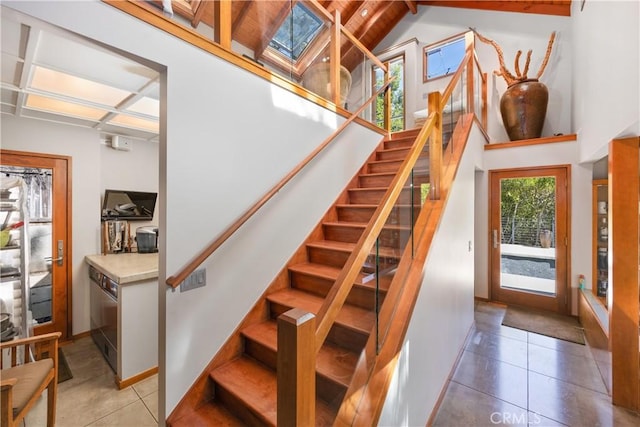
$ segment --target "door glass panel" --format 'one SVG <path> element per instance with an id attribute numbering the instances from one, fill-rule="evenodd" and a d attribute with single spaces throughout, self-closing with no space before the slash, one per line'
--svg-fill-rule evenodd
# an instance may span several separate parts
<path id="1" fill-rule="evenodd" d="M 28 303 L 29 318 L 33 326 L 47 323 L 52 321 L 52 252 L 52 196 L 52 170 L 44 168 L 29 168 L 9 166 L 2 166 L 2 173 L 6 176 L 14 176 L 22 178 L 26 184 L 26 213 L 24 217 L 26 223 L 24 228 L 26 237 L 25 246 L 28 250 L 26 257 L 27 274 L 25 278 L 25 287 L 28 291 L 27 299 Z"/>
<path id="2" fill-rule="evenodd" d="M 501 232 L 500 239 L 500 287 L 546 295 L 556 295 L 556 177 L 501 178 L 500 185 L 501 204 L 500 215 Z"/>

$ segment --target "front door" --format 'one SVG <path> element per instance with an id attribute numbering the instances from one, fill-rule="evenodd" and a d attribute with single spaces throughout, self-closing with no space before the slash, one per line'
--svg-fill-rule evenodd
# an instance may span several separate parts
<path id="1" fill-rule="evenodd" d="M 569 167 L 562 166 L 531 169 L 522 169 L 495 171 L 490 172 L 490 257 L 491 299 L 505 303 L 527 306 L 565 314 L 569 314 L 568 295 L 568 272 L 567 268 L 568 250 L 568 183 Z"/>
<path id="2" fill-rule="evenodd" d="M 23 177 L 26 183 L 29 244 L 28 267 L 26 284 L 29 294 L 29 309 L 34 336 L 55 331 L 62 333 L 61 340 L 71 339 L 71 208 L 70 204 L 71 186 L 70 176 L 71 162 L 70 157 L 4 150 L 1 150 L 1 169 L 3 174 Z"/>

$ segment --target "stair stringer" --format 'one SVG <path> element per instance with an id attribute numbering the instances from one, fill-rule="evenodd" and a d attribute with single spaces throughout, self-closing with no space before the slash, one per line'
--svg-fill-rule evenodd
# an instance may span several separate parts
<path id="1" fill-rule="evenodd" d="M 354 175 L 317 224 L 268 286 L 250 311 L 246 315 L 203 371 L 169 416 L 166 422 L 169 426 L 192 414 L 215 398 L 214 388 L 209 375 L 214 370 L 243 354 L 244 350 L 242 331 L 249 326 L 262 322 L 269 318 L 268 295 L 290 287 L 289 266 L 308 261 L 307 244 L 324 238 L 323 223 L 337 220 L 337 205 L 349 203 L 348 190 L 358 186 L 358 177 L 364 172 L 369 162 L 375 159 L 376 152 L 384 148 L 385 137 L 379 143 L 358 171 Z"/>

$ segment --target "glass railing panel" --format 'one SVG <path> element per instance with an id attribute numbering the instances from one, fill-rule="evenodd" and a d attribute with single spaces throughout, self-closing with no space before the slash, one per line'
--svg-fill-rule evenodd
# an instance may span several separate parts
<path id="1" fill-rule="evenodd" d="M 453 150 L 453 144 L 450 144 L 451 138 L 457 122 L 459 118 L 467 112 L 466 75 L 466 66 L 460 79 L 456 82 L 450 97 L 446 101 L 445 105 L 442 112 L 442 137 L 443 149 Z"/>
<path id="2" fill-rule="evenodd" d="M 383 341 L 389 326 L 379 315 L 380 311 L 405 249 L 412 250 L 412 242 L 413 226 L 419 209 L 421 188 L 413 185 L 413 178 L 411 175 L 402 185 L 401 193 L 394 204 L 383 228 L 377 237 L 375 247 L 375 267 L 376 323 L 377 341 L 379 346 Z"/>
<path id="3" fill-rule="evenodd" d="M 481 72 L 475 58 L 475 56 L 473 60 L 474 80 L 474 112 L 477 118 L 481 120 L 482 118 L 482 85 L 483 85 Z"/>
<path id="4" fill-rule="evenodd" d="M 367 57 L 344 33 L 340 33 L 341 82 L 341 95 L 343 102 L 341 106 L 351 113 L 355 112 L 371 97 L 374 79 L 372 75 L 372 70 L 371 63 L 367 61 Z M 365 120 L 373 123 L 375 116 L 374 112 L 376 104 L 372 102 L 361 112 L 360 117 Z"/>

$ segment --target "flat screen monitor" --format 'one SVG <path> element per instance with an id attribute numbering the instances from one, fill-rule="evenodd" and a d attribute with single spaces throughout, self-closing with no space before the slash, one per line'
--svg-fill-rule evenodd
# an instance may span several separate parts
<path id="1" fill-rule="evenodd" d="M 103 201 L 101 218 L 103 220 L 143 220 L 148 221 L 153 219 L 156 201 L 157 197 L 157 193 L 151 192 L 144 192 L 107 189 L 106 189 Z"/>

